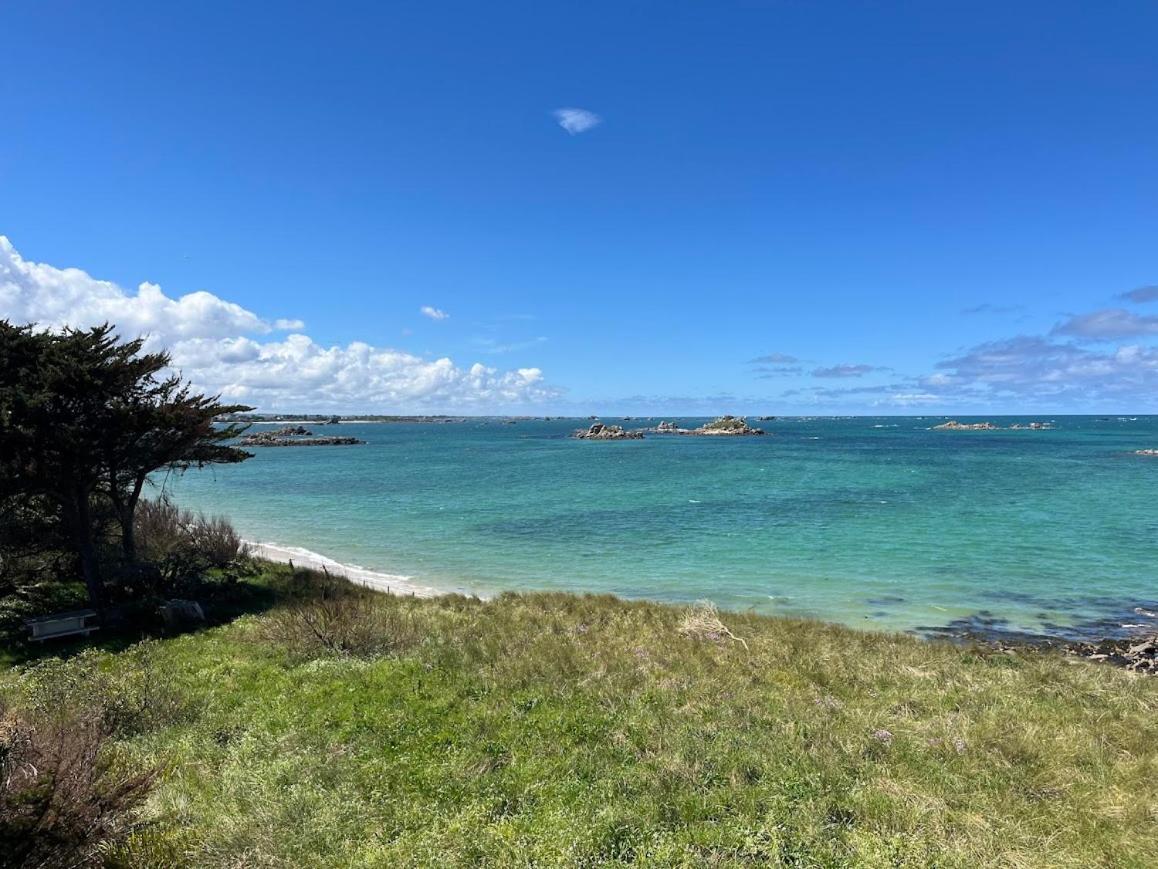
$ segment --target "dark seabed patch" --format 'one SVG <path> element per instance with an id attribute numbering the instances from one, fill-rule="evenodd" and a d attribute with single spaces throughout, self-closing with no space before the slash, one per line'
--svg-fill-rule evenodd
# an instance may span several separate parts
<path id="1" fill-rule="evenodd" d="M 981 610 L 972 615 L 952 620 L 944 625 L 921 625 L 911 632 L 924 637 L 968 641 L 1001 642 L 1036 645 L 1050 645 L 1060 641 L 1094 643 L 1104 640 L 1123 640 L 1156 634 L 1158 630 L 1158 609 L 1154 601 L 1125 601 L 1094 598 L 1103 608 L 1089 607 L 1090 599 L 1067 607 L 1063 601 L 1054 601 L 1054 611 L 1071 612 L 1078 616 L 1072 623 L 1062 624 L 1050 620 L 1040 613 L 1041 629 L 1036 631 L 1013 627 L 1008 618 L 996 616 L 989 610 Z M 1090 615 L 1092 609 L 1099 614 Z"/>

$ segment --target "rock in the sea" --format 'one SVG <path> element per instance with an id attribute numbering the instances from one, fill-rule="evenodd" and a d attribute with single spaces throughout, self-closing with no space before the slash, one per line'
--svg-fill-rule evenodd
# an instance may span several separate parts
<path id="1" fill-rule="evenodd" d="M 636 430 L 626 430 L 617 425 L 607 425 L 597 422 L 585 430 L 581 429 L 575 432 L 573 436 L 580 439 L 601 440 L 640 439 L 644 437 L 643 432 Z"/>
<path id="2" fill-rule="evenodd" d="M 1158 457 L 1158 449 L 1141 449 L 1136 451 L 1135 450 L 1135 454 L 1141 456 L 1154 457 Z"/>
<path id="3" fill-rule="evenodd" d="M 951 420 L 944 423 L 933 426 L 931 430 L 995 430 L 1000 427 L 990 422 L 968 423 L 962 423 L 956 420 Z"/>
<path id="4" fill-rule="evenodd" d="M 764 430 L 749 426 L 745 418 L 726 415 L 691 431 L 692 434 L 710 436 L 765 435 Z"/>
<path id="5" fill-rule="evenodd" d="M 727 415 L 694 429 L 679 428 L 675 423 L 663 421 L 650 430 L 658 434 L 673 434 L 697 436 L 726 436 L 749 435 L 764 435 L 766 431 L 749 426 L 745 418 Z"/>
<path id="6" fill-rule="evenodd" d="M 239 441 L 239 445 L 245 447 L 321 446 L 363 444 L 364 442 L 355 437 L 341 436 L 312 436 L 312 432 L 300 426 L 287 428 L 276 431 L 260 432 L 243 436 Z"/>

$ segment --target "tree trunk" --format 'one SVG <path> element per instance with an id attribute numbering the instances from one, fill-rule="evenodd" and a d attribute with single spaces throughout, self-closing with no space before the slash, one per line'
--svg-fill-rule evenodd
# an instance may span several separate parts
<path id="1" fill-rule="evenodd" d="M 120 526 L 123 561 L 131 566 L 137 563 L 137 549 L 135 535 L 135 511 L 145 479 L 143 476 L 135 482 L 133 489 L 124 495 L 118 485 L 117 475 L 110 472 L 107 494 Z"/>
<path id="2" fill-rule="evenodd" d="M 93 533 L 88 492 L 73 493 L 73 503 L 66 505 L 64 513 L 71 532 L 91 607 L 98 610 L 103 607 L 105 600 L 104 588 Z"/>
<path id="3" fill-rule="evenodd" d="M 121 540 L 123 553 L 126 563 L 131 565 L 137 563 L 137 552 L 135 536 L 134 519 L 134 515 L 132 511 L 126 511 L 120 515 L 121 533 Z"/>
<path id="4" fill-rule="evenodd" d="M 137 548 L 135 534 L 135 510 L 140 498 L 145 480 L 143 476 L 136 480 L 126 501 L 118 497 L 113 500 L 121 528 L 121 539 L 123 555 L 127 564 L 137 564 Z"/>

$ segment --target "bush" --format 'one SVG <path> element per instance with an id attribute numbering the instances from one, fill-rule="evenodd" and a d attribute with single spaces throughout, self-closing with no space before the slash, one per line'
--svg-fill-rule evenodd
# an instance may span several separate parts
<path id="1" fill-rule="evenodd" d="M 296 571 L 292 583 L 311 594 L 273 612 L 262 621 L 261 639 L 282 645 L 296 658 L 307 659 L 328 655 L 343 655 L 369 657 L 403 650 L 421 643 L 423 633 L 411 612 L 404 608 L 400 600 L 369 591 L 344 580 L 318 579 L 318 574 L 308 571 Z"/>
<path id="2" fill-rule="evenodd" d="M 177 507 L 166 496 L 155 500 L 142 500 L 136 510 L 134 527 L 139 558 L 158 572 L 160 581 L 168 587 L 180 587 L 199 580 L 207 570 L 228 570 L 249 553 L 236 531 L 226 519 L 219 517 L 205 517 Z"/>
<path id="3" fill-rule="evenodd" d="M 4 866 L 63 867 L 99 865 L 101 847 L 123 840 L 134 830 L 133 811 L 144 799 L 157 779 L 157 770 L 132 771 L 119 768 L 109 747 L 110 731 L 103 715 L 94 710 L 57 716 L 37 715 L 33 720 L 0 704 L 0 847 Z"/>

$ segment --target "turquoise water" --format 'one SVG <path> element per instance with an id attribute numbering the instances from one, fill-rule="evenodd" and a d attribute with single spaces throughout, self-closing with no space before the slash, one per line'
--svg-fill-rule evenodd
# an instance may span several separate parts
<path id="1" fill-rule="evenodd" d="M 427 585 L 487 595 L 505 589 L 566 589 L 672 601 L 712 600 L 722 608 L 818 617 L 855 626 L 920 631 L 979 629 L 1077 636 L 1114 634 L 1157 623 L 1146 613 L 1158 611 L 1158 459 L 1133 455 L 1137 449 L 1158 447 L 1158 418 L 1058 417 L 1053 431 L 929 431 L 939 418 L 783 419 L 765 424 L 770 436 L 746 438 L 649 437 L 643 441 L 587 442 L 566 437 L 581 421 L 472 420 L 448 424 L 350 424 L 317 430 L 363 437 L 364 447 L 262 448 L 245 464 L 195 472 L 165 483 L 181 505 L 230 517 L 247 539 L 294 545 L 372 570 L 407 575 Z M 1028 419 L 990 418 L 1002 425 Z"/>

